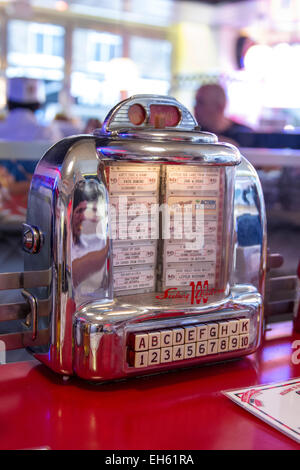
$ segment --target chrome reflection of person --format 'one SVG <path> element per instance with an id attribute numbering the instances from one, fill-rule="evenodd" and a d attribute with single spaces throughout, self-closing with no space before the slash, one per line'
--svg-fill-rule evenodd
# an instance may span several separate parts
<path id="1" fill-rule="evenodd" d="M 77 300 L 87 295 L 92 295 L 101 289 L 105 272 L 105 263 L 109 247 L 109 243 L 105 233 L 107 222 L 106 208 L 105 210 L 106 201 L 99 182 L 93 179 L 87 179 L 77 184 L 74 192 L 72 222 L 72 233 L 73 237 L 72 250 L 72 268 L 73 286 L 75 287 Z"/>

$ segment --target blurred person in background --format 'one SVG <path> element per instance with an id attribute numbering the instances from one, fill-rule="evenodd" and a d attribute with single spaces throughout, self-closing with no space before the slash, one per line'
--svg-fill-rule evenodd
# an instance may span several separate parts
<path id="1" fill-rule="evenodd" d="M 82 132 L 82 127 L 78 121 L 74 118 L 72 118 L 67 115 L 63 113 L 57 113 L 52 124 L 54 128 L 56 128 L 62 135 L 62 137 L 66 137 L 81 134 Z"/>
<path id="2" fill-rule="evenodd" d="M 45 89 L 43 81 L 29 78 L 15 77 L 8 80 L 7 99 L 8 112 L 5 119 L 0 122 L 0 146 L 1 140 L 10 141 L 47 141 L 51 144 L 61 139 L 62 135 L 59 131 L 51 126 L 45 126 L 39 123 L 36 117 L 35 112 L 42 107 L 45 101 Z M 31 178 L 35 168 L 37 161 L 29 160 L 2 160 L 0 163 L 1 169 L 0 188 L 6 186 L 10 196 L 18 195 L 19 198 L 23 193 L 23 200 L 26 200 Z M 6 181 L 10 181 L 9 186 Z"/>
<path id="3" fill-rule="evenodd" d="M 84 130 L 84 134 L 93 134 L 94 130 L 102 127 L 102 125 L 101 121 L 97 118 L 90 118 L 87 122 L 85 127 Z"/>
<path id="4" fill-rule="evenodd" d="M 194 113 L 199 126 L 201 126 L 201 130 L 214 133 L 218 136 L 219 140 L 231 143 L 235 145 L 240 145 L 239 134 L 253 131 L 250 127 L 236 122 L 226 116 L 225 112 L 227 101 L 226 94 L 223 88 L 218 84 L 205 84 L 199 88 L 196 94 L 196 99 Z"/>
<path id="5" fill-rule="evenodd" d="M 44 83 L 39 80 L 29 78 L 15 77 L 8 80 L 8 86 L 7 101 L 8 113 L 5 119 L 0 122 L 0 139 L 12 141 L 35 141 L 33 140 L 55 142 L 61 139 L 62 134 L 51 126 L 44 126 L 38 123 L 35 113 L 45 103 L 45 92 Z"/>
<path id="6" fill-rule="evenodd" d="M 50 127 L 43 126 L 38 123 L 35 113 L 42 105 L 45 101 L 45 94 L 44 83 L 38 80 L 26 78 L 16 77 L 8 80 L 7 97 L 7 102 L 8 112 L 5 118 L 0 123 L 0 146 L 1 140 L 8 141 L 48 141 L 52 143 L 61 138 L 61 135 Z M 3 207 L 17 205 L 21 207 L 26 207 L 27 193 L 29 189 L 32 174 L 36 165 L 36 161 L 27 160 L 21 161 L 8 159 L 0 161 L 0 182 L 1 198 Z"/>

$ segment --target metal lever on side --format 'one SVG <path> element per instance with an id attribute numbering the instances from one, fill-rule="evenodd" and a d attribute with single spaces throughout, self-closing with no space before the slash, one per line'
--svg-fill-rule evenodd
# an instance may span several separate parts
<path id="1" fill-rule="evenodd" d="M 13 290 L 21 289 L 21 293 L 26 302 L 0 303 L 0 339 L 5 342 L 6 350 L 23 348 L 23 331 L 15 333 L 5 333 L 1 334 L 1 323 L 19 320 L 25 320 L 24 325 L 28 328 L 32 327 L 31 334 L 31 340 L 35 340 L 37 336 L 37 312 L 41 316 L 47 316 L 49 311 L 49 303 L 50 299 L 40 300 L 38 302 L 34 295 L 30 293 L 27 289 L 39 287 L 49 286 L 51 281 L 51 269 L 46 270 L 21 272 L 4 273 L 0 273 L 0 290 Z"/>
<path id="2" fill-rule="evenodd" d="M 51 281 L 51 269 L 47 269 L 49 270 L 35 271 L 18 272 L 6 273 L 0 273 L 0 290 L 21 289 L 27 289 L 37 287 L 48 286 Z"/>

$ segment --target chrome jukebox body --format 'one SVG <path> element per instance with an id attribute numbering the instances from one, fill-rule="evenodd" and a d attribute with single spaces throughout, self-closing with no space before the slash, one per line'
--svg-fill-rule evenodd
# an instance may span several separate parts
<path id="1" fill-rule="evenodd" d="M 60 374 L 77 375 L 88 380 L 105 381 L 229 359 L 254 352 L 260 343 L 263 324 L 263 302 L 266 259 L 265 213 L 261 188 L 256 172 L 234 146 L 217 142 L 216 135 L 200 132 L 192 115 L 174 99 L 159 96 L 137 95 L 122 102 L 110 112 L 101 130 L 96 131 L 94 136 L 82 136 L 67 138 L 53 146 L 40 161 L 33 176 L 28 203 L 27 222 L 24 229 L 25 268 L 24 279 L 34 272 L 46 280 L 25 289 L 24 293 L 32 303 L 31 316 L 24 327 L 23 342 L 38 359 Z"/>

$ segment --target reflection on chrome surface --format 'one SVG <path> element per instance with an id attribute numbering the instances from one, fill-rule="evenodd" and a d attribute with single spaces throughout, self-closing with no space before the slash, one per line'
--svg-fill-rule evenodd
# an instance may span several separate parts
<path id="1" fill-rule="evenodd" d="M 86 301 L 103 297 L 104 291 L 107 284 L 108 274 L 106 267 L 106 261 L 109 250 L 108 227 L 108 215 L 105 189 L 97 179 L 91 178 L 86 178 L 75 185 L 74 191 L 72 215 L 72 244 L 71 248 L 72 254 L 72 274 L 74 294 L 74 298 L 77 308 Z"/>

